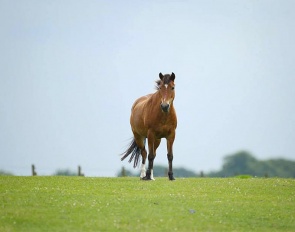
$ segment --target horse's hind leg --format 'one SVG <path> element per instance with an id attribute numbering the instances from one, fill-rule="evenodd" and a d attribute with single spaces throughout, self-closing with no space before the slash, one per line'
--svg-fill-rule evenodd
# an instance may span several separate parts
<path id="1" fill-rule="evenodd" d="M 141 169 L 140 178 L 143 179 L 146 175 L 145 163 L 147 155 L 147 153 L 144 147 L 142 148 L 144 149 L 141 149 L 142 160 Z"/>
<path id="2" fill-rule="evenodd" d="M 140 178 L 143 179 L 146 175 L 145 163 L 147 155 L 147 153 L 145 147 L 145 138 L 140 137 L 142 136 L 134 135 L 135 140 L 138 147 L 140 148 L 141 152 L 142 160 L 141 169 Z"/>

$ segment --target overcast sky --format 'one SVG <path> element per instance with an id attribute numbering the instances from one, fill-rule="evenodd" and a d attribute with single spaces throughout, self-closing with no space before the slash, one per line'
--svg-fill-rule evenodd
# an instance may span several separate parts
<path id="1" fill-rule="evenodd" d="M 119 155 L 126 149 L 132 134 L 129 123 L 131 105 L 138 97 L 155 91 L 154 86 L 159 73 L 175 73 L 176 94 L 175 105 L 178 116 L 178 126 L 174 149 L 174 167 L 187 167 L 197 172 L 221 169 L 223 157 L 241 150 L 248 150 L 258 159 L 283 158 L 295 160 L 295 0 L 197 1 L 106 1 L 0 0 L 0 169 L 19 175 L 31 175 L 30 164 L 35 164 L 39 175 L 50 175 L 60 168 L 75 170 L 79 164 L 86 176 L 114 176 L 122 166 L 132 170 L 132 165 L 125 161 L 121 163 Z M 167 165 L 166 143 L 163 139 L 154 163 Z"/>

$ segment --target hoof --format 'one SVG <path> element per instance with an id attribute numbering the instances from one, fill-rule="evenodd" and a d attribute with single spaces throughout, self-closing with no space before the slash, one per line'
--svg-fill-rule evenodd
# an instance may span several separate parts
<path id="1" fill-rule="evenodd" d="M 141 180 L 148 181 L 153 180 L 149 177 L 145 176 L 146 177 L 141 178 Z"/>
<path id="2" fill-rule="evenodd" d="M 169 180 L 172 181 L 176 179 L 173 177 L 173 173 L 171 172 L 172 173 L 168 173 Z"/>
<path id="3" fill-rule="evenodd" d="M 155 180 L 153 177 L 153 170 L 147 170 L 146 175 L 146 176 L 141 178 L 141 180 L 147 180 L 147 181 L 151 180 Z"/>

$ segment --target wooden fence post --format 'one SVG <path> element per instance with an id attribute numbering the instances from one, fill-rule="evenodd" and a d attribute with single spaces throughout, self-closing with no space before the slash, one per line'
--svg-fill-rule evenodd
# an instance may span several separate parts
<path id="1" fill-rule="evenodd" d="M 269 177 L 267 171 L 264 175 L 265 178 L 268 178 Z"/>
<path id="2" fill-rule="evenodd" d="M 127 176 L 125 167 L 123 166 L 121 170 L 121 177 L 126 177 Z"/>
<path id="3" fill-rule="evenodd" d="M 78 169 L 78 176 L 84 176 L 84 175 L 81 170 L 81 166 L 79 164 Z"/>
<path id="4" fill-rule="evenodd" d="M 32 176 L 37 176 L 37 174 L 35 170 L 35 165 L 33 163 L 31 167 L 32 171 Z"/>
<path id="5" fill-rule="evenodd" d="M 200 177 L 204 177 L 204 172 L 202 170 L 200 173 Z"/>

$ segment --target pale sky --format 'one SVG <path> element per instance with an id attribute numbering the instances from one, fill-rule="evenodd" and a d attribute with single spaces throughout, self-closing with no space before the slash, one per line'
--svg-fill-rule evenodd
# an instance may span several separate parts
<path id="1" fill-rule="evenodd" d="M 129 123 L 130 111 L 133 102 L 139 97 L 155 91 L 154 86 L 159 73 L 175 73 L 176 94 L 175 105 L 178 117 L 178 126 L 174 149 L 174 167 L 187 167 L 195 172 L 216 170 L 221 168 L 223 157 L 241 150 L 249 150 L 257 159 L 284 158 L 295 160 L 295 13 L 295 1 L 279 0 L 205 1 L 108 1 L 0 0 L 0 169 L 19 175 L 31 175 L 30 164 L 35 164 L 38 175 L 52 175 L 56 170 L 68 168 L 75 171 L 80 164 L 86 176 L 114 176 L 122 166 L 132 170 L 132 164 L 120 161 L 119 154 L 126 149 L 132 134 Z M 167 165 L 166 143 L 163 139 L 154 164 Z"/>

